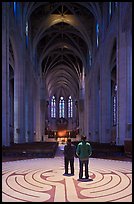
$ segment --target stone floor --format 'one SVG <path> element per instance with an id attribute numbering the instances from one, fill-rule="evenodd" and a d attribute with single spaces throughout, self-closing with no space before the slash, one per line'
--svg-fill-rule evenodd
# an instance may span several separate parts
<path id="1" fill-rule="evenodd" d="M 132 202 L 132 162 L 128 161 L 110 160 L 106 159 L 90 158 L 89 168 L 89 172 L 90 178 L 86 179 L 78 180 L 79 170 L 79 162 L 78 158 L 75 158 L 75 175 L 64 176 L 64 164 L 63 151 L 64 145 L 59 145 L 58 149 L 54 158 L 40 158 L 23 160 L 4 162 L 2 162 L 2 202 Z"/>

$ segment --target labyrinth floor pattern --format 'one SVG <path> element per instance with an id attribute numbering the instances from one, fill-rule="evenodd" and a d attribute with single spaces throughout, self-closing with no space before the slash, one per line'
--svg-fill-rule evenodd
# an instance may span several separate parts
<path id="1" fill-rule="evenodd" d="M 8 162 L 2 162 L 2 202 L 132 202 L 132 162 L 110 160 L 98 159 L 94 158 L 90 158 L 89 169 L 90 178 L 88 180 L 84 179 L 80 180 L 78 179 L 79 171 L 79 163 L 78 158 L 75 158 L 75 175 L 73 176 L 69 175 L 64 177 L 64 164 L 63 155 L 58 155 L 54 158 L 43 158 L 24 160 Z"/>

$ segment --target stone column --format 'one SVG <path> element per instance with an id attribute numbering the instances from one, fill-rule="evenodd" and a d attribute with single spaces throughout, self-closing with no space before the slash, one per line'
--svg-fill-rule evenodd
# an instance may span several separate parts
<path id="1" fill-rule="evenodd" d="M 24 52 L 25 51 L 24 48 L 25 44 L 23 43 L 26 41 L 21 41 L 23 42 L 19 44 L 22 44 L 20 49 L 23 50 L 20 53 L 20 59 L 18 67 L 20 70 L 20 91 L 19 89 L 20 93 L 20 126 L 21 130 L 20 135 L 20 141 L 21 143 L 26 142 L 25 139 L 25 73 L 26 75 L 25 70 L 25 64 L 24 55 L 25 57 Z M 21 63 L 21 67 L 20 65 Z"/>
<path id="2" fill-rule="evenodd" d="M 14 37 L 16 51 L 15 54 L 15 63 L 14 80 L 14 143 L 21 143 L 25 142 L 25 75 L 24 56 L 24 44 L 21 38 L 14 32 L 13 35 L 13 39 Z"/>
<path id="3" fill-rule="evenodd" d="M 118 40 L 119 41 L 118 46 L 118 134 L 117 141 L 119 145 L 122 144 L 120 145 L 124 144 L 124 140 L 126 137 L 131 138 L 132 136 L 132 46 L 131 41 L 132 43 L 132 38 L 131 33 L 126 31 L 127 32 L 121 32 L 121 33 Z"/>
<path id="4" fill-rule="evenodd" d="M 7 2 L 2 2 L 2 145 L 8 146 L 10 145 L 9 124 L 9 87 L 9 3 Z"/>
<path id="5" fill-rule="evenodd" d="M 111 125 L 111 84 L 110 69 L 110 65 L 109 65 L 107 60 L 105 60 L 105 54 L 106 53 L 102 54 L 102 58 L 100 70 L 100 104 L 100 133 L 99 137 L 100 143 L 107 143 L 111 142 L 111 131 L 110 133 Z M 106 63 L 103 63 L 104 62 Z"/>
<path id="6" fill-rule="evenodd" d="M 41 138 L 42 136 L 44 141 L 46 140 L 45 135 L 45 120 L 48 120 L 48 115 L 47 117 L 45 113 L 46 109 L 46 107 L 47 103 L 46 105 L 45 90 L 45 81 L 43 80 L 46 80 L 42 77 L 40 81 L 40 122 L 41 120 L 40 125 L 41 131 L 40 129 L 41 134 Z"/>
<path id="7" fill-rule="evenodd" d="M 85 81 L 85 97 L 84 104 L 85 108 L 84 117 L 84 132 L 88 140 L 89 138 L 89 113 L 90 115 L 89 110 L 89 76 L 86 76 Z"/>
<path id="8" fill-rule="evenodd" d="M 127 75 L 126 68 L 126 42 L 125 37 L 126 39 L 126 35 L 125 33 L 121 33 L 119 37 L 118 36 L 118 41 L 117 45 L 118 45 L 117 66 L 118 64 L 117 71 L 117 137 L 116 144 L 119 145 L 123 145 L 124 143 L 124 139 L 126 135 L 126 101 L 127 95 L 126 84 L 126 73 Z"/>
<path id="9" fill-rule="evenodd" d="M 38 79 L 37 84 L 37 89 L 36 104 L 36 136 L 35 141 L 40 141 L 41 139 L 41 126 L 40 121 L 41 123 L 40 118 L 40 83 L 39 85 L 40 81 Z M 44 123 L 46 122 L 44 121 L 43 121 Z"/>
<path id="10" fill-rule="evenodd" d="M 85 108 L 84 110 L 84 104 L 85 90 L 85 81 L 83 77 L 84 77 L 84 74 L 81 75 L 81 76 L 79 88 L 79 122 L 80 130 L 80 134 L 85 134 L 84 131 L 84 112 Z"/>
<path id="11" fill-rule="evenodd" d="M 90 141 L 94 141 L 94 134 L 93 131 L 94 133 L 93 126 L 93 104 L 94 106 L 93 101 L 93 86 L 94 88 L 93 83 L 93 79 L 92 81 L 93 75 L 93 70 L 90 71 L 89 82 L 89 105 L 88 103 L 89 107 L 89 117 L 88 115 L 89 119 L 89 137 Z"/>
<path id="12" fill-rule="evenodd" d="M 126 47 L 127 52 L 127 56 L 125 57 L 127 57 L 126 62 L 127 60 L 126 64 L 127 68 L 127 76 L 126 74 L 127 80 L 127 123 L 126 127 L 127 131 L 126 137 L 132 139 L 132 31 L 130 30 L 129 29 L 126 33 L 126 43 L 127 49 Z"/>
<path id="13" fill-rule="evenodd" d="M 36 129 L 36 119 L 37 121 L 36 117 L 37 117 L 36 113 L 36 109 L 37 95 L 37 86 L 36 81 L 33 77 L 33 91 L 34 89 L 33 96 L 33 141 L 35 141 L 37 136 Z"/>
<path id="14" fill-rule="evenodd" d="M 26 89 L 25 93 L 26 97 L 26 107 L 25 112 L 26 116 L 25 120 L 26 128 L 26 133 L 25 131 L 26 137 L 26 141 L 29 142 L 39 141 L 40 139 L 40 126 L 40 95 L 39 91 L 38 82 L 37 78 L 35 78 L 34 73 L 34 69 L 31 62 L 30 61 L 29 63 L 27 58 L 26 65 L 26 71 L 27 69 L 26 76 Z M 28 55 L 27 56 L 28 58 Z M 27 68 L 28 67 L 30 68 Z"/>
<path id="15" fill-rule="evenodd" d="M 128 27 L 127 22 L 128 24 L 131 22 L 127 21 L 124 22 L 125 18 L 129 19 L 130 13 L 126 14 L 124 17 L 124 13 L 128 12 L 130 10 L 126 11 L 120 9 L 119 12 L 118 26 L 117 45 L 117 109 L 118 107 L 117 114 L 117 138 L 116 143 L 119 145 L 124 145 L 124 141 L 127 136 L 129 133 L 129 128 L 128 121 L 132 121 L 131 116 L 132 118 L 130 111 L 132 110 L 131 107 L 132 97 L 131 93 L 132 83 L 132 77 L 131 73 L 132 71 L 131 64 L 132 53 L 131 49 L 132 43 L 131 45 L 132 40 L 131 33 L 130 35 L 129 31 L 131 32 Z"/>
<path id="16" fill-rule="evenodd" d="M 34 98 L 34 90 L 35 92 L 34 88 L 33 83 L 34 85 L 33 74 L 32 65 L 30 66 L 30 70 L 29 85 L 29 102 L 28 106 L 29 116 L 29 122 L 28 120 L 29 128 L 29 142 L 33 142 L 34 136 L 34 100 L 33 102 Z"/>
<path id="17" fill-rule="evenodd" d="M 28 128 L 29 114 L 28 105 L 29 101 L 28 92 L 29 94 L 28 88 L 29 90 L 28 82 L 28 78 L 29 74 L 27 72 L 26 77 L 25 92 L 25 141 L 28 142 Z"/>
<path id="18" fill-rule="evenodd" d="M 99 142 L 100 138 L 99 140 L 99 85 L 98 78 L 97 69 L 94 73 L 93 81 L 92 84 L 93 82 L 92 98 L 93 102 L 92 100 L 93 104 L 92 117 L 93 133 L 93 141 L 95 142 Z M 94 67 L 94 69 L 96 68 L 98 67 Z"/>

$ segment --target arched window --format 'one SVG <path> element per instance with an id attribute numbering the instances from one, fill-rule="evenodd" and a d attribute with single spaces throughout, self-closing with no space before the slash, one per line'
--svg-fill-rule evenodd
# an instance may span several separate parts
<path id="1" fill-rule="evenodd" d="M 96 23 L 96 42 L 98 48 L 99 42 L 99 25 L 100 24 Z"/>
<path id="2" fill-rule="evenodd" d="M 90 50 L 89 52 L 89 64 L 91 67 L 92 63 L 92 55 Z"/>
<path id="3" fill-rule="evenodd" d="M 89 64 L 91 67 L 92 63 L 92 57 L 90 53 L 89 58 Z"/>
<path id="4" fill-rule="evenodd" d="M 25 33 L 26 35 L 26 46 L 28 46 L 28 21 L 26 21 Z"/>
<path id="5" fill-rule="evenodd" d="M 53 96 L 51 100 L 51 116 L 52 118 L 56 118 L 56 103 L 55 96 Z"/>
<path id="6" fill-rule="evenodd" d="M 109 2 L 109 18 L 111 18 L 112 12 L 112 2 Z"/>
<path id="7" fill-rule="evenodd" d="M 59 104 L 59 118 L 63 117 L 64 119 L 65 115 L 65 109 L 64 111 L 65 106 L 65 102 L 63 97 L 60 97 Z"/>
<path id="8" fill-rule="evenodd" d="M 118 6 L 118 2 L 109 2 L 108 7 L 108 13 L 109 17 L 108 15 L 109 21 L 109 23 L 115 11 Z"/>
<path id="9" fill-rule="evenodd" d="M 72 104 L 72 100 L 71 96 L 69 96 L 68 101 L 68 118 L 72 118 L 72 116 L 73 112 L 72 114 L 73 109 Z"/>
<path id="10" fill-rule="evenodd" d="M 13 11 L 15 16 L 16 16 L 17 10 L 17 2 L 13 2 Z"/>

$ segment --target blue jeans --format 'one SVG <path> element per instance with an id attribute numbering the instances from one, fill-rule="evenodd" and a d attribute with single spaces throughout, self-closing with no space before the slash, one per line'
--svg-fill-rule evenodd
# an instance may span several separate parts
<path id="1" fill-rule="evenodd" d="M 88 169 L 89 160 L 81 161 L 79 158 L 79 168 L 80 166 L 79 174 L 79 178 L 82 178 L 83 176 L 83 167 L 85 164 L 85 177 L 88 178 L 89 178 Z"/>

